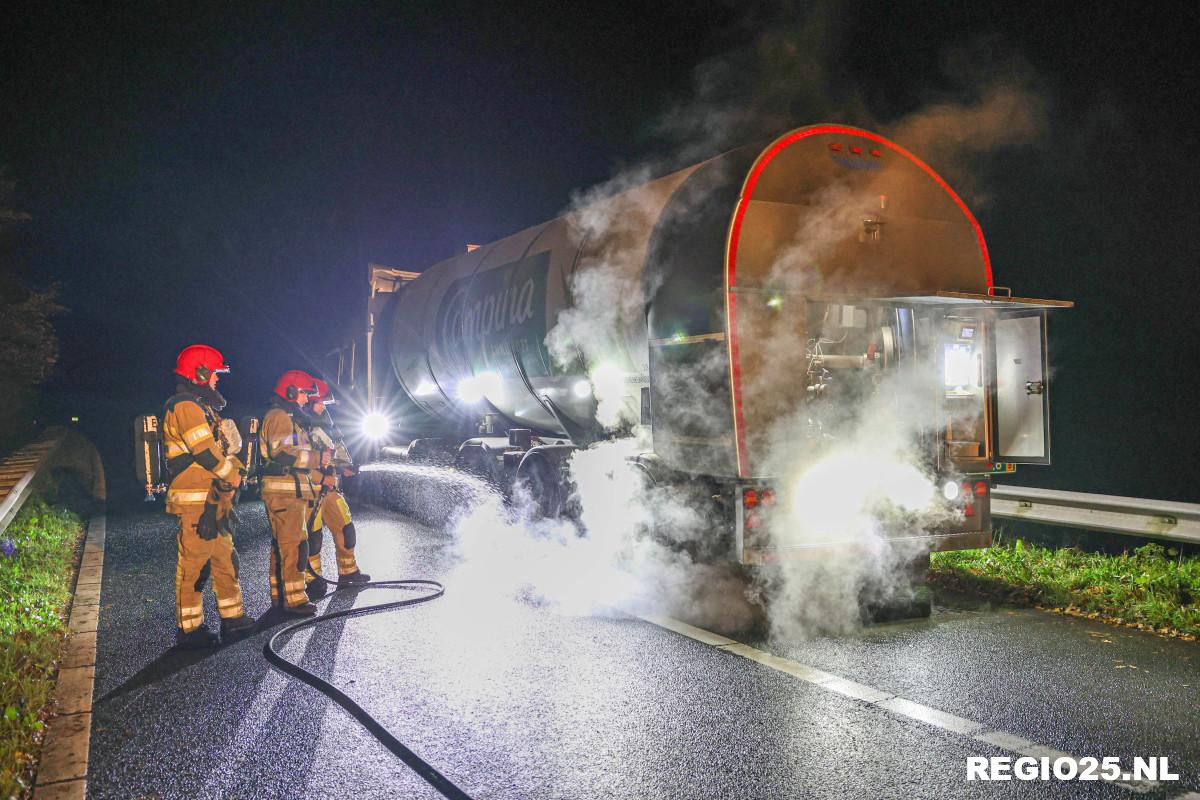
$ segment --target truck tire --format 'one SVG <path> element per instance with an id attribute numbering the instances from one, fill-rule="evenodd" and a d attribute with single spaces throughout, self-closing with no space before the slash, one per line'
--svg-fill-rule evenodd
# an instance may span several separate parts
<path id="1" fill-rule="evenodd" d="M 882 598 L 871 596 L 870 587 L 866 587 L 863 595 L 860 599 L 860 610 L 864 623 L 882 623 L 910 619 L 929 618 L 932 612 L 932 593 L 926 583 L 926 579 L 929 569 L 929 554 L 925 553 L 910 560 L 901 567 L 908 581 L 908 591 Z"/>
<path id="2" fill-rule="evenodd" d="M 495 485 L 499 485 L 500 466 L 497 460 L 487 448 L 477 445 L 466 445 L 459 450 L 454 460 L 454 466 L 460 470 L 476 476 Z"/>
<path id="3" fill-rule="evenodd" d="M 535 518 L 557 518 L 562 512 L 564 489 L 554 469 L 544 458 L 528 458 L 522 465 L 522 469 L 517 477 L 518 484 L 530 500 L 530 510 Z"/>

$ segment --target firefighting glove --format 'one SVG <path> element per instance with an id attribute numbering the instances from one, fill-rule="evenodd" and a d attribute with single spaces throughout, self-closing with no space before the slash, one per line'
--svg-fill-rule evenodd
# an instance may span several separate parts
<path id="1" fill-rule="evenodd" d="M 334 474 L 328 473 L 322 477 L 321 484 L 322 488 L 329 491 L 336 489 L 337 484 L 337 480 Z"/>
<path id="2" fill-rule="evenodd" d="M 219 523 L 217 517 L 217 506 L 213 503 L 206 502 L 204 508 L 197 525 L 197 533 L 201 540 L 210 541 L 216 539 L 219 534 Z"/>
<path id="3" fill-rule="evenodd" d="M 235 532 L 235 524 L 240 523 L 240 518 L 235 509 L 231 508 L 226 513 L 217 519 L 217 526 L 220 532 L 228 535 L 232 537 Z"/>

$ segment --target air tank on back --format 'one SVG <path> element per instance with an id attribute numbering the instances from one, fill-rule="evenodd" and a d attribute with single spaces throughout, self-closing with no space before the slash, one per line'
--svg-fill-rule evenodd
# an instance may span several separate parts
<path id="1" fill-rule="evenodd" d="M 418 407 L 453 434 L 490 411 L 510 426 L 577 438 L 598 428 L 591 374 L 600 367 L 620 372 L 628 415 L 637 420 L 643 388 L 649 390 L 655 453 L 676 470 L 743 478 L 761 472 L 762 437 L 779 415 L 802 401 L 806 298 L 875 297 L 945 290 L 972 293 L 985 292 L 991 281 L 987 249 L 977 222 L 960 198 L 933 170 L 901 147 L 873 133 L 837 124 L 797 129 L 769 143 L 736 149 L 428 268 L 399 294 L 390 319 L 389 354 L 400 387 Z M 595 326 L 576 355 L 567 341 L 552 358 L 546 336 L 592 282 L 580 279 L 590 274 L 641 295 L 646 315 Z M 603 365 L 583 354 L 604 351 Z M 781 341 L 801 343 L 801 348 L 778 346 Z"/>

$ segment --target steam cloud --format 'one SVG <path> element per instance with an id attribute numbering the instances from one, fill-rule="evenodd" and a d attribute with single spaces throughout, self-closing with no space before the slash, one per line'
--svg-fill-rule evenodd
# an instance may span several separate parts
<path id="1" fill-rule="evenodd" d="M 687 503 L 680 488 L 646 486 L 625 459 L 646 449 L 646 444 L 632 437 L 599 444 L 572 455 L 571 469 L 582 513 L 579 520 L 533 518 L 527 502 L 508 504 L 497 494 L 467 508 L 454 524 L 461 584 L 516 596 L 566 614 L 663 613 L 692 617 L 722 629 L 746 629 L 760 614 L 745 586 L 728 564 L 696 562 L 687 552 L 687 544 L 699 544 L 711 535 L 712 526 L 694 503 Z"/>
<path id="2" fill-rule="evenodd" d="M 605 184 L 576 196 L 568 216 L 571 237 L 586 250 L 576 271 L 569 278 L 572 304 L 560 314 L 545 340 L 552 358 L 563 368 L 583 366 L 592 376 L 602 367 L 621 376 L 618 380 L 593 380 L 598 422 L 611 429 L 637 420 L 638 412 L 625 393 L 624 375 L 645 375 L 648 370 L 641 267 L 645 256 L 645 241 L 639 241 L 636 234 L 649 228 L 659 208 L 654 195 L 644 187 L 651 177 L 648 168 L 627 171 Z M 600 249 L 589 248 L 588 243 L 601 243 Z"/>

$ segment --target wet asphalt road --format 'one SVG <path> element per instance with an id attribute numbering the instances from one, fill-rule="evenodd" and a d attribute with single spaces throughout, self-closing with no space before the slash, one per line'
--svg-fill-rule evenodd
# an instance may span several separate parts
<path id="1" fill-rule="evenodd" d="M 965 782 L 965 758 L 1012 753 L 883 710 L 633 618 L 564 615 L 470 579 L 452 556 L 450 535 L 388 510 L 358 508 L 359 562 L 376 577 L 425 577 L 446 582 L 447 596 L 417 607 L 332 623 L 295 636 L 284 652 L 345 690 L 416 752 L 474 798 L 1134 797 L 1130 791 L 1105 783 Z M 260 655 L 267 630 L 244 642 L 198 655 L 172 650 L 174 541 L 171 517 L 134 505 L 109 510 L 89 776 L 90 797 L 132 798 L 440 797 L 341 710 L 317 692 L 272 670 Z M 1167 755 L 1182 779 L 1144 797 L 1176 797 L 1200 785 L 1200 646 L 1044 613 L 941 598 L 931 620 L 872 626 L 855 635 L 797 643 L 746 641 L 755 647 L 1078 756 Z M 268 529 L 261 503 L 248 503 L 238 538 L 246 603 L 252 615 L 265 612 Z M 322 600 L 326 611 L 405 597 L 399 590 L 369 590 Z M 210 595 L 207 599 L 210 626 L 218 620 Z"/>

